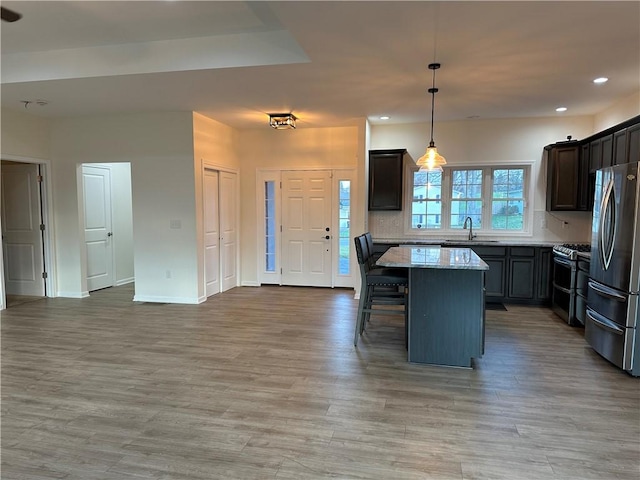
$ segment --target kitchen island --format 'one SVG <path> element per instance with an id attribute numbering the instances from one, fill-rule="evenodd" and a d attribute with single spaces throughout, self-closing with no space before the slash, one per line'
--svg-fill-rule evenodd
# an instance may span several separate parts
<path id="1" fill-rule="evenodd" d="M 480 358 L 484 352 L 484 274 L 490 267 L 470 248 L 452 248 L 428 246 L 390 247 L 376 263 L 381 267 L 404 267 L 409 269 L 408 329 L 408 362 L 461 367 L 472 367 L 472 358 Z"/>

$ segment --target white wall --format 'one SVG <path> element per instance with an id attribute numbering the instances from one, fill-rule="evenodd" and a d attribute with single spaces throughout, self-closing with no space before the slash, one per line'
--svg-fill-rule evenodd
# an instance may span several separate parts
<path id="1" fill-rule="evenodd" d="M 640 90 L 632 95 L 617 102 L 607 109 L 594 116 L 594 133 L 601 131 L 634 117 L 640 114 Z"/>
<path id="2" fill-rule="evenodd" d="M 135 300 L 183 303 L 196 303 L 198 299 L 195 191 L 194 186 L 192 112 L 172 112 L 173 113 L 138 114 L 56 120 L 52 126 L 52 144 L 51 148 L 54 204 L 57 239 L 57 281 L 60 296 L 84 296 L 87 292 L 79 233 L 78 198 L 76 184 L 79 165 L 83 163 L 106 163 L 129 162 L 131 166 L 134 244 Z"/>
<path id="3" fill-rule="evenodd" d="M 274 130 L 267 127 L 259 130 L 247 130 L 239 132 L 239 157 L 241 168 L 241 221 L 242 283 L 250 285 L 258 284 L 258 263 L 257 254 L 258 248 L 257 225 L 256 171 L 260 169 L 314 169 L 363 168 L 364 156 L 364 120 L 360 126 L 321 128 L 309 128 L 293 130 Z M 363 201 L 364 197 L 363 182 L 358 182 L 354 211 L 364 212 L 366 208 Z M 361 213 L 353 219 L 352 226 L 354 232 L 364 228 L 364 218 Z"/>
<path id="4" fill-rule="evenodd" d="M 1 140 L 0 147 L 3 158 L 12 157 L 21 157 L 46 160 L 50 158 L 50 121 L 46 119 L 40 118 L 24 112 L 2 109 L 1 114 Z"/>
<path id="5" fill-rule="evenodd" d="M 206 299 L 204 260 L 204 228 L 203 224 L 204 218 L 203 195 L 203 170 L 205 166 L 219 170 L 239 172 L 240 168 L 237 151 L 238 136 L 237 131 L 223 124 L 198 113 L 193 113 L 193 135 L 194 155 L 196 219 L 197 263 L 199 284 L 198 289 L 198 295 L 201 300 Z M 243 259 L 240 254 L 240 261 L 236 263 L 240 265 Z M 229 207 L 221 205 L 221 208 Z M 234 204 L 233 209 L 238 207 Z"/>
<path id="6" fill-rule="evenodd" d="M 534 206 L 533 239 L 555 241 L 589 241 L 591 217 L 588 212 L 555 212 L 551 215 L 545 211 L 546 187 L 546 166 L 542 164 L 542 152 L 545 145 L 565 140 L 569 134 L 575 139 L 581 139 L 591 134 L 593 130 L 592 117 L 560 117 L 520 119 L 474 120 L 436 123 L 434 127 L 434 139 L 439 151 L 446 159 L 448 165 L 495 164 L 514 162 L 533 162 Z M 430 124 L 412 124 L 408 125 L 372 125 L 371 149 L 407 148 L 408 153 L 405 158 L 415 162 L 425 151 L 430 139 Z M 403 236 L 404 215 L 407 212 L 369 212 L 369 229 L 376 238 L 399 238 Z M 567 228 L 562 228 L 563 220 L 568 222 Z M 545 218 L 547 227 L 540 228 Z"/>

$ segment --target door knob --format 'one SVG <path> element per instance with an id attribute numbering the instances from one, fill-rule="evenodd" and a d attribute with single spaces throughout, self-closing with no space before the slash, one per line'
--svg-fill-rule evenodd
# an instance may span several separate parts
<path id="1" fill-rule="evenodd" d="M 329 234 L 328 236 L 327 234 L 324 238 L 327 240 L 331 239 L 330 238 Z"/>
<path id="2" fill-rule="evenodd" d="M 112 232 L 108 232 L 107 235 L 109 237 L 110 237 L 114 234 Z"/>

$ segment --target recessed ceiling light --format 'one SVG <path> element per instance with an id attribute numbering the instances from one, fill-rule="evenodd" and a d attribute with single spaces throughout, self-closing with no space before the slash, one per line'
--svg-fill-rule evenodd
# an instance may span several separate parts
<path id="1" fill-rule="evenodd" d="M 594 78 L 593 83 L 598 84 L 602 84 L 607 82 L 608 80 L 608 78 L 606 77 L 599 77 L 595 79 Z"/>
<path id="2" fill-rule="evenodd" d="M 379 116 L 380 120 L 388 120 L 391 118 L 388 116 L 380 116 L 380 118 Z"/>
<path id="3" fill-rule="evenodd" d="M 556 107 L 556 112 L 563 112 L 567 111 L 567 107 L 558 107 L 557 109 Z"/>

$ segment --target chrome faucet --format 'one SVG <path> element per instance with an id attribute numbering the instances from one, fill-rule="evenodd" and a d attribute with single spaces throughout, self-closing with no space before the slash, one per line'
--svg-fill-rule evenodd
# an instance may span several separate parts
<path id="1" fill-rule="evenodd" d="M 472 219 L 469 215 L 468 217 L 466 217 L 463 225 L 463 229 L 467 229 L 467 223 L 469 223 L 469 230 L 468 239 L 469 241 L 473 240 L 476 236 L 473 233 L 473 223 Z"/>

